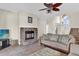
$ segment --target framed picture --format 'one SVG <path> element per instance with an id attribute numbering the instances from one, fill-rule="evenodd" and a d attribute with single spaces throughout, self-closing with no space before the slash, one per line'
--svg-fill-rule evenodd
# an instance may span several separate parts
<path id="1" fill-rule="evenodd" d="M 28 16 L 28 23 L 32 23 L 33 20 L 32 17 Z"/>

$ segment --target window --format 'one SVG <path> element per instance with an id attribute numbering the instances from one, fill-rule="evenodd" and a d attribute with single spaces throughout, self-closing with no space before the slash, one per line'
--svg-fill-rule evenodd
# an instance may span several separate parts
<path id="1" fill-rule="evenodd" d="M 68 16 L 64 16 L 63 21 L 64 19 L 63 23 L 66 28 L 69 24 L 69 17 Z"/>

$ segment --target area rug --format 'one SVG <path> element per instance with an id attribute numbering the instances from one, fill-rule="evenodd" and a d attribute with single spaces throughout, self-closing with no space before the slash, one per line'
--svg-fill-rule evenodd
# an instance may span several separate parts
<path id="1" fill-rule="evenodd" d="M 65 56 L 66 54 L 60 52 L 50 48 L 46 47 L 47 48 L 44 48 L 40 50 L 35 52 L 36 53 L 31 54 L 31 56 Z"/>

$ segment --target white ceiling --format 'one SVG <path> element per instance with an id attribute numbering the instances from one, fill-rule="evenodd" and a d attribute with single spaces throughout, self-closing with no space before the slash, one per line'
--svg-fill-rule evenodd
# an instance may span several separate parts
<path id="1" fill-rule="evenodd" d="M 44 3 L 0 3 L 0 7 L 1 11 L 3 8 L 3 10 L 12 11 L 27 11 L 37 15 L 41 15 L 39 16 L 46 15 L 44 16 L 51 15 L 46 13 L 46 11 L 39 11 L 39 9 L 41 9 L 45 7 L 43 4 Z M 79 3 L 63 3 L 61 7 L 60 5 L 60 12 L 54 12 L 54 10 L 51 14 L 52 15 L 57 14 L 71 13 L 74 12 L 79 12 L 79 6 L 78 8 L 79 4 Z"/>

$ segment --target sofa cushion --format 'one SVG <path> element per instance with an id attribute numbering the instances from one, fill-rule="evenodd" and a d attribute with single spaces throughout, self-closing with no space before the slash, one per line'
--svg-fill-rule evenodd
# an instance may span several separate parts
<path id="1" fill-rule="evenodd" d="M 47 34 L 49 38 L 49 40 L 53 41 L 57 41 L 58 37 L 58 35 L 56 34 Z"/>
<path id="2" fill-rule="evenodd" d="M 68 44 L 70 39 L 69 35 L 59 35 L 58 42 L 60 42 L 67 45 Z"/>

